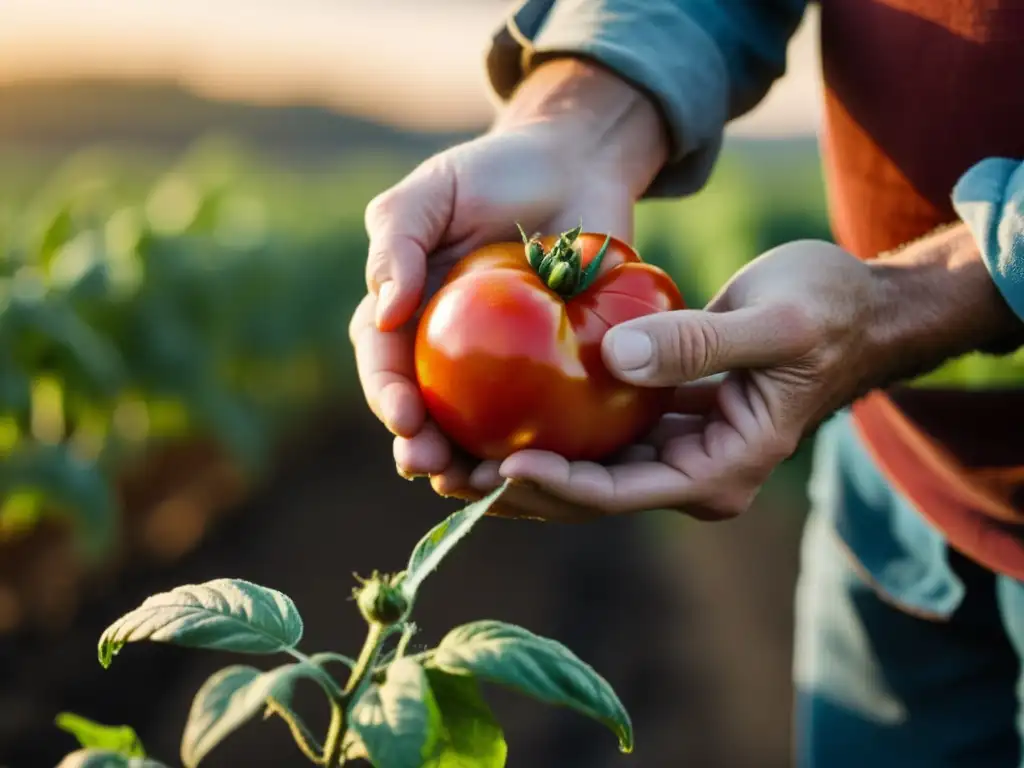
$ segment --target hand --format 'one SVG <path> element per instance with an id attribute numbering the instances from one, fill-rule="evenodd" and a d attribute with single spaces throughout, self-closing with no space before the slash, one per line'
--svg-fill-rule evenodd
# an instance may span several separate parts
<path id="1" fill-rule="evenodd" d="M 607 333 L 602 344 L 603 359 L 616 377 L 643 386 L 679 385 L 677 404 L 690 413 L 669 414 L 645 443 L 634 448 L 624 461 L 608 466 L 585 462 L 571 463 L 553 453 L 521 451 L 498 465 L 481 465 L 473 477 L 481 491 L 509 477 L 530 487 L 532 514 L 541 517 L 582 517 L 670 507 L 702 519 L 725 519 L 746 510 L 774 468 L 794 452 L 800 440 L 825 417 L 869 390 L 928 370 L 948 358 L 978 347 L 1020 324 L 999 297 L 965 227 L 942 232 L 892 257 L 870 265 L 825 242 L 797 242 L 774 249 L 740 271 L 704 311 L 687 310 L 648 316 L 618 326 Z M 715 384 L 705 377 L 721 376 Z"/>
<path id="2" fill-rule="evenodd" d="M 479 246 L 498 240 L 518 240 L 517 221 L 528 231 L 558 232 L 573 228 L 582 220 L 587 228 L 631 240 L 634 204 L 660 167 L 667 152 L 659 119 L 651 105 L 622 80 L 589 65 L 565 59 L 546 64 L 529 77 L 504 115 L 489 133 L 428 160 L 401 182 L 372 201 L 365 216 L 371 243 L 366 270 L 368 293 L 356 310 L 349 329 L 361 382 L 369 407 L 396 437 L 393 450 L 398 471 L 406 476 L 430 475 L 435 490 L 446 495 L 472 495 L 467 485 L 472 465 L 459 459 L 443 435 L 428 421 L 414 376 L 413 341 L 417 312 L 456 261 Z"/>

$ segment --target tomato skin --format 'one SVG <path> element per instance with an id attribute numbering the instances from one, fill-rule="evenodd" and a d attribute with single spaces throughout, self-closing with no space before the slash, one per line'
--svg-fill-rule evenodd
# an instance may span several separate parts
<path id="1" fill-rule="evenodd" d="M 415 336 L 415 365 L 417 378 L 429 415 L 452 441 L 477 458 L 500 460 L 517 451 L 527 449 L 551 450 L 571 460 L 600 460 L 640 438 L 653 427 L 670 403 L 671 389 L 640 388 L 620 382 L 607 371 L 601 356 L 601 340 L 609 327 L 648 314 L 685 308 L 677 286 L 663 270 L 645 263 L 627 244 L 612 238 L 595 282 L 585 292 L 566 300 L 547 287 L 526 260 L 522 243 L 500 243 L 483 247 L 459 262 L 425 308 Z M 585 233 L 578 237 L 584 267 L 589 264 L 605 241 L 605 234 Z M 549 236 L 540 241 L 549 250 L 557 238 Z"/>

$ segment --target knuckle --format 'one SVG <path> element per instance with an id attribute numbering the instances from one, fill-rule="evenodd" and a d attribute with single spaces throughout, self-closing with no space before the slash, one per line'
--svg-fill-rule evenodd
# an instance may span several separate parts
<path id="1" fill-rule="evenodd" d="M 771 325 L 794 357 L 804 356 L 821 348 L 821 335 L 820 324 L 813 315 L 808 306 L 790 301 L 774 305 L 766 311 L 764 322 Z"/>
<path id="2" fill-rule="evenodd" d="M 372 235 L 374 229 L 378 227 L 381 222 L 385 221 L 394 213 L 398 203 L 398 190 L 393 187 L 380 193 L 370 200 L 365 209 L 364 220 L 367 231 Z"/>
<path id="3" fill-rule="evenodd" d="M 388 252 L 380 247 L 371 245 L 366 264 L 366 278 L 367 286 L 370 290 L 375 292 L 390 273 L 389 258 Z"/>
<path id="4" fill-rule="evenodd" d="M 728 493 L 721 499 L 716 507 L 720 519 L 725 520 L 734 519 L 747 511 L 750 507 L 754 497 L 753 493 L 745 489 L 744 490 Z"/>
<path id="5" fill-rule="evenodd" d="M 813 319 L 805 305 L 791 301 L 785 301 L 777 304 L 771 308 L 772 322 L 788 335 L 803 338 L 813 333 L 814 329 Z"/>
<path id="6" fill-rule="evenodd" d="M 692 321 L 675 323 L 675 332 L 669 336 L 667 353 L 671 356 L 673 363 L 672 368 L 682 379 L 689 380 L 701 378 L 712 372 L 712 365 L 718 354 L 721 343 L 720 337 L 712 323 L 706 317 L 694 315 Z"/>
<path id="7" fill-rule="evenodd" d="M 657 341 L 657 364 L 659 369 L 672 376 L 680 383 L 707 376 L 711 372 L 712 363 L 720 347 L 720 337 L 707 318 L 693 314 L 688 316 L 684 315 L 679 323 L 675 323 Z"/>
<path id="8" fill-rule="evenodd" d="M 358 305 L 350 320 L 348 327 L 348 334 L 350 342 L 353 346 L 356 346 L 363 332 L 372 322 L 374 307 L 374 301 L 372 295 L 366 295 Z"/>

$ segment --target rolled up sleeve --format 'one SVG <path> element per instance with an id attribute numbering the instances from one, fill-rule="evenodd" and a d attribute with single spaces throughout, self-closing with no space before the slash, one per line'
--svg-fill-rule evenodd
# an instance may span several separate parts
<path id="1" fill-rule="evenodd" d="M 1024 162 L 1005 158 L 988 158 L 976 164 L 961 177 L 953 191 L 953 203 L 957 213 L 973 234 L 984 262 L 1002 296 L 1016 315 L 1024 322 Z"/>
<path id="2" fill-rule="evenodd" d="M 572 0 L 525 0 L 495 35 L 487 59 L 489 80 L 498 99 L 508 99 L 525 76 L 542 62 L 571 54 L 596 60 L 650 96 L 667 122 L 671 143 L 670 161 L 646 193 L 650 197 L 684 196 L 699 190 L 707 180 L 719 153 L 726 123 L 755 106 L 784 71 L 787 45 L 805 10 L 806 0 Z"/>

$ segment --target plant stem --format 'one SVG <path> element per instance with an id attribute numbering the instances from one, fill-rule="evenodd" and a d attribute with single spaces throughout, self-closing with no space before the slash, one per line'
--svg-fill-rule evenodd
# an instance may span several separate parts
<path id="1" fill-rule="evenodd" d="M 324 747 L 323 764 L 326 768 L 334 768 L 340 764 L 342 743 L 346 727 L 344 720 L 345 710 L 344 703 L 339 700 L 331 700 L 331 719 Z"/>
<path id="2" fill-rule="evenodd" d="M 352 698 L 361 686 L 377 659 L 390 628 L 375 622 L 371 624 L 363 647 L 347 682 L 344 692 L 346 700 Z"/>
<path id="3" fill-rule="evenodd" d="M 362 649 L 344 689 L 339 696 L 332 698 L 332 717 L 324 749 L 324 768 L 336 768 L 342 765 L 345 759 L 342 749 L 348 727 L 347 718 L 349 705 L 360 693 L 380 654 L 384 643 L 392 629 L 374 621 L 370 626 Z"/>
<path id="4" fill-rule="evenodd" d="M 403 633 L 397 645 L 395 652 L 395 659 L 402 658 L 407 648 L 409 643 L 416 632 L 416 625 L 412 623 L 407 623 L 403 629 Z"/>
<path id="5" fill-rule="evenodd" d="M 275 714 L 284 720 L 300 750 L 310 761 L 316 764 L 321 764 L 324 759 L 325 750 L 297 719 L 284 707 L 271 697 L 268 701 L 268 714 Z M 332 700 L 332 708 L 335 706 Z"/>

